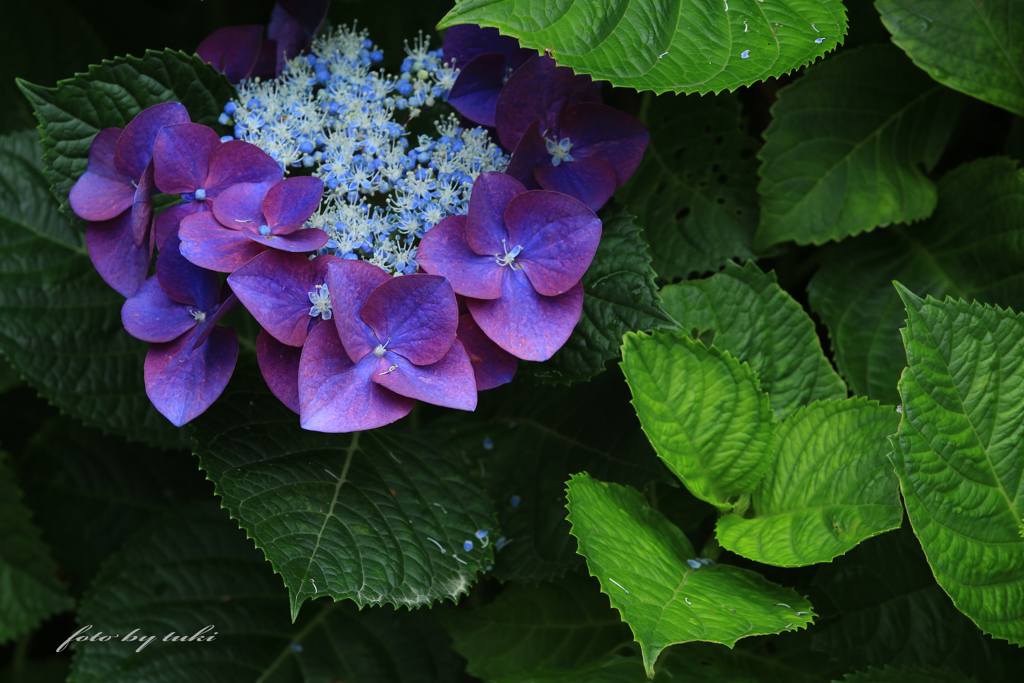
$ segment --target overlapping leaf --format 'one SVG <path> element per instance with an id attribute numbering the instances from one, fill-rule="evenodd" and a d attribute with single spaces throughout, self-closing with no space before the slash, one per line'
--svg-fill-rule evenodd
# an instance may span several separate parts
<path id="1" fill-rule="evenodd" d="M 425 610 L 410 613 L 384 608 L 357 610 L 353 603 L 324 600 L 295 624 L 289 622 L 289 598 L 266 562 L 224 511 L 211 504 L 186 507 L 147 526 L 132 542 L 106 564 L 80 610 L 79 623 L 94 625 L 85 635 L 118 634 L 113 640 L 76 643 L 71 683 L 179 683 L 185 680 L 195 683 L 309 683 L 338 680 L 354 683 L 453 683 L 459 679 L 461 663 L 438 626 Z M 163 637 L 171 633 L 190 637 L 209 625 L 214 626 L 203 637 L 215 634 L 214 641 L 164 642 Z M 122 639 L 129 634 L 157 638 L 137 652 L 142 641 L 127 642 Z"/>
<path id="2" fill-rule="evenodd" d="M 765 133 L 766 143 L 758 155 L 761 160 L 759 191 L 762 197 L 760 223 L 755 242 L 759 249 L 790 240 L 803 244 L 819 244 L 894 223 L 918 221 L 929 216 L 936 206 L 936 188 L 917 165 L 929 170 L 937 163 L 958 115 L 963 98 L 929 79 L 892 45 L 873 45 L 846 52 L 811 70 L 793 84 L 780 91 L 777 103 L 772 108 L 773 120 Z"/>
<path id="3" fill-rule="evenodd" d="M 591 574 L 599 579 L 602 588 L 640 643 L 648 675 L 652 677 L 654 664 L 662 650 L 672 644 L 698 640 L 718 642 L 731 646 L 741 638 L 802 627 L 811 622 L 811 604 L 791 589 L 771 583 L 755 572 L 723 564 L 694 569 L 686 561 L 695 559 L 695 551 L 683 533 L 660 514 L 648 507 L 641 494 L 633 488 L 597 481 L 585 473 L 571 478 L 568 489 L 569 520 Z"/>
<path id="4" fill-rule="evenodd" d="M 208 125 L 215 124 L 224 104 L 237 93 L 225 77 L 197 56 L 171 50 L 160 51 L 148 50 L 142 58 L 126 56 L 91 66 L 88 72 L 60 82 L 57 88 L 44 88 L 21 80 L 17 83 L 34 108 L 39 121 L 46 173 L 61 204 L 61 208 L 71 214 L 66 200 L 73 184 L 86 169 L 89 147 L 97 132 L 108 127 L 125 127 L 140 110 L 161 102 L 178 101 L 186 106 L 192 121 Z"/>
<path id="5" fill-rule="evenodd" d="M 755 516 L 726 515 L 718 521 L 717 536 L 722 546 L 748 558 L 779 566 L 800 566 L 828 562 L 872 536 L 899 527 L 902 517 L 898 484 L 887 457 L 891 449 L 887 438 L 896 432 L 899 417 L 892 406 L 881 406 L 860 397 L 841 401 L 816 402 L 789 416 L 777 429 L 777 440 L 771 464 L 753 496 Z"/>
<path id="6" fill-rule="evenodd" d="M 431 444 L 413 433 L 390 429 L 342 434 L 324 434 L 302 430 L 295 415 L 269 392 L 260 376 L 249 366 L 240 368 L 219 401 L 196 422 L 195 437 L 202 466 L 232 515 L 264 552 L 289 589 L 293 619 L 304 602 L 324 594 L 337 599 L 350 598 L 360 605 L 390 604 L 416 607 L 462 595 L 492 558 L 497 527 L 493 508 L 488 497 Z M 492 531 L 488 546 L 474 535 L 479 530 Z M 467 540 L 474 544 L 468 552 L 462 547 Z"/>
<path id="7" fill-rule="evenodd" d="M 653 335 L 627 334 L 624 339 L 622 367 L 633 396 L 633 404 L 645 432 L 660 457 L 694 495 L 725 510 L 731 509 L 740 495 L 751 493 L 769 466 L 774 442 L 774 421 L 767 397 L 750 367 L 715 347 L 708 348 L 681 332 L 656 331 Z"/>
<path id="8" fill-rule="evenodd" d="M 890 404 L 899 401 L 895 386 L 907 359 L 898 332 L 906 316 L 891 282 L 896 278 L 916 293 L 941 297 L 949 295 L 1024 309 L 1024 226 L 1019 217 L 1024 214 L 1024 177 L 1012 160 L 996 158 L 977 161 L 957 168 L 938 181 L 939 202 L 933 217 L 922 225 L 893 227 L 854 239 L 827 257 L 809 285 L 809 301 L 827 326 L 838 367 L 853 391 Z"/>
<path id="9" fill-rule="evenodd" d="M 904 414 L 893 442 L 893 460 L 909 517 L 938 582 L 951 597 L 955 605 L 988 634 L 1018 645 L 1024 644 L 1024 540 L 1018 532 L 1024 500 L 1024 316 L 1009 310 L 952 300 L 920 299 L 903 286 L 897 285 L 909 316 L 903 334 L 909 367 L 903 373 L 899 386 Z"/>
<path id="10" fill-rule="evenodd" d="M 583 277 L 584 300 L 581 318 L 567 342 L 552 358 L 542 363 L 520 363 L 519 374 L 555 383 L 568 383 L 587 380 L 605 370 L 606 362 L 618 356 L 622 335 L 626 332 L 673 326 L 674 322 L 663 310 L 651 267 L 651 258 L 643 230 L 636 225 L 630 212 L 619 204 L 612 204 L 601 210 L 602 231 L 600 243 L 592 263 Z"/>
<path id="11" fill-rule="evenodd" d="M 639 117 L 648 126 L 651 138 L 643 160 L 631 179 L 619 190 L 617 196 L 635 212 L 651 246 L 654 268 L 662 279 L 670 281 L 696 273 L 716 270 L 730 258 L 754 258 L 753 239 L 758 224 L 757 161 L 753 154 L 761 144 L 744 130 L 739 103 L 735 96 L 723 94 L 715 97 L 646 96 Z"/>
<path id="12" fill-rule="evenodd" d="M 769 396 L 776 419 L 782 419 L 795 410 L 816 400 L 846 398 L 846 386 L 823 354 L 813 321 L 796 301 L 777 285 L 775 271 L 765 274 L 751 261 L 742 266 L 729 262 L 724 271 L 704 280 L 686 281 L 662 289 L 665 310 L 676 319 L 684 330 L 714 331 L 713 344 L 753 368 L 763 389 Z"/>
<path id="13" fill-rule="evenodd" d="M 459 24 L 490 26 L 519 39 L 522 46 L 549 52 L 559 63 L 613 84 L 643 90 L 705 93 L 737 88 L 790 72 L 821 57 L 841 43 L 847 31 L 846 11 L 840 0 L 779 0 L 763 3 L 756 0 L 734 0 L 730 2 L 658 2 L 654 0 L 618 0 L 596 3 L 570 0 L 462 0 L 440 21 L 439 29 Z"/>
<path id="14" fill-rule="evenodd" d="M 90 425 L 163 447 L 187 446 L 187 439 L 152 407 L 144 391 L 143 366 L 147 345 L 130 337 L 122 328 L 120 314 L 123 298 L 102 281 L 89 260 L 83 241 L 60 212 L 41 170 L 37 135 L 26 132 L 0 138 L 0 348 L 29 384 L 52 403 Z"/>
<path id="15" fill-rule="evenodd" d="M 1024 16 L 1016 0 L 987 0 L 983 2 L 936 0 L 877 0 L 876 5 L 883 22 L 892 34 L 892 41 L 908 53 L 917 65 L 942 84 L 1024 116 Z"/>
<path id="16" fill-rule="evenodd" d="M 564 483 L 571 475 L 585 470 L 605 480 L 642 487 L 651 481 L 672 479 L 655 454 L 629 404 L 629 393 L 619 369 L 614 366 L 588 383 L 546 388 L 521 381 L 480 395 L 481 402 L 474 415 L 455 414 L 435 425 L 432 436 L 457 455 L 457 461 L 482 482 L 497 505 L 500 529 L 509 543 L 495 557 L 493 574 L 502 580 L 529 583 L 554 579 L 582 563 L 565 517 Z"/>
<path id="17" fill-rule="evenodd" d="M 0 643 L 22 636 L 53 614 L 72 608 L 74 602 L 67 596 L 65 588 L 57 577 L 57 567 L 53 561 L 37 527 L 33 524 L 30 513 L 22 501 L 22 495 L 14 481 L 7 454 L 0 450 L 0 585 L 3 589 L 0 593 Z"/>
<path id="18" fill-rule="evenodd" d="M 578 670 L 587 667 L 621 644 L 631 642 L 630 633 L 600 591 L 598 582 L 591 577 L 573 573 L 554 583 L 546 582 L 530 587 L 513 583 L 492 603 L 476 609 L 440 613 L 440 620 L 454 640 L 453 647 L 468 660 L 467 672 L 486 681 L 520 681 L 557 676 L 556 672 L 580 674 Z"/>

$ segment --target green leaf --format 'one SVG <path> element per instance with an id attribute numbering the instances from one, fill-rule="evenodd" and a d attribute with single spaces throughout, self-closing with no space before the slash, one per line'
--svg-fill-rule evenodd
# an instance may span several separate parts
<path id="1" fill-rule="evenodd" d="M 729 262 L 724 271 L 704 280 L 687 281 L 663 288 L 664 309 L 686 330 L 714 331 L 714 346 L 727 351 L 740 361 L 748 363 L 759 379 L 761 388 L 769 395 L 776 419 L 782 419 L 795 410 L 816 400 L 846 398 L 846 386 L 823 354 L 813 321 L 800 305 L 778 285 L 775 271 L 765 274 L 751 261 L 742 266 Z"/>
<path id="2" fill-rule="evenodd" d="M 761 218 L 755 242 L 759 250 L 790 239 L 800 244 L 821 244 L 894 223 L 917 221 L 929 217 L 936 205 L 936 188 L 918 165 L 930 170 L 938 162 L 964 99 L 931 80 L 892 45 L 872 45 L 845 52 L 808 71 L 803 77 L 779 92 L 779 99 L 772 109 L 773 120 L 765 132 L 766 143 L 757 156 L 763 161 L 760 170 Z"/>
<path id="3" fill-rule="evenodd" d="M 453 639 L 453 647 L 468 660 L 467 672 L 482 679 L 513 682 L 587 666 L 618 646 L 632 641 L 630 632 L 599 590 L 599 583 L 589 576 L 573 573 L 554 583 L 547 582 L 528 587 L 514 582 L 492 603 L 473 610 L 456 610 L 439 613 L 440 621 Z"/>
<path id="4" fill-rule="evenodd" d="M 683 333 L 657 331 L 652 335 L 628 333 L 624 338 L 622 367 L 633 396 L 633 404 L 644 430 L 658 454 L 694 495 L 724 510 L 731 509 L 736 502 L 732 497 L 751 493 L 769 466 L 774 443 L 774 422 L 767 395 L 760 388 L 757 377 L 750 368 L 716 347 L 708 348 Z"/>
<path id="5" fill-rule="evenodd" d="M 129 443 L 82 426 L 69 418 L 51 419 L 33 436 L 18 463 L 19 476 L 29 505 L 75 595 L 81 595 L 104 561 L 140 528 L 169 509 L 187 501 L 212 498 L 212 487 L 199 471 L 197 459 L 186 451 L 164 451 Z"/>
<path id="6" fill-rule="evenodd" d="M 293 620 L 304 602 L 323 594 L 337 599 L 350 598 L 360 606 L 386 603 L 416 607 L 466 594 L 477 573 L 493 560 L 496 518 L 488 496 L 449 462 L 448 456 L 421 437 L 392 428 L 345 434 L 325 434 L 301 430 L 297 417 L 271 394 L 254 367 L 239 368 L 220 400 L 196 421 L 194 435 L 201 464 L 226 507 L 281 575 L 289 591 Z M 487 546 L 473 535 L 480 529 L 493 533 Z M 470 552 L 462 549 L 466 540 L 475 544 Z"/>
<path id="7" fill-rule="evenodd" d="M 387 608 L 357 610 L 353 603 L 323 600 L 294 625 L 288 622 L 289 598 L 263 558 L 224 512 L 212 504 L 188 506 L 147 526 L 134 540 L 106 564 L 80 609 L 79 626 L 94 625 L 83 635 L 118 634 L 109 641 L 76 642 L 71 683 L 181 683 L 250 683 L 254 682 L 303 683 L 343 680 L 349 683 L 455 683 L 460 675 L 461 661 L 447 646 L 446 637 L 427 611 L 401 612 Z M 190 637 L 210 625 L 214 626 L 202 636 L 216 634 L 213 641 L 174 642 L 162 640 L 168 634 Z M 152 643 L 123 640 L 132 633 L 136 637 L 156 637 Z"/>
<path id="8" fill-rule="evenodd" d="M 46 173 L 61 204 L 61 209 L 71 215 L 67 200 L 71 188 L 86 168 L 89 148 L 94 137 L 100 130 L 110 127 L 125 127 L 138 112 L 157 103 L 178 101 L 185 105 L 193 122 L 213 126 L 227 101 L 236 96 L 236 91 L 224 76 L 197 56 L 167 49 L 161 52 L 148 49 L 142 58 L 127 56 L 90 66 L 88 72 L 60 82 L 57 88 L 45 88 L 19 79 L 18 85 L 34 107 L 38 119 Z"/>
<path id="9" fill-rule="evenodd" d="M 722 643 L 731 647 L 741 638 L 807 626 L 811 620 L 811 604 L 791 589 L 771 583 L 755 572 L 720 563 L 694 570 L 686 563 L 697 555 L 681 531 L 648 506 L 639 492 L 629 487 L 597 481 L 585 473 L 573 477 L 568 484 L 568 517 L 591 574 L 599 579 L 602 588 L 640 643 L 648 676 L 653 676 L 654 663 L 661 651 L 672 644 L 698 640 Z"/>
<path id="10" fill-rule="evenodd" d="M 144 390 L 143 365 L 147 345 L 130 337 L 122 328 L 120 313 L 124 299 L 102 281 L 92 266 L 81 238 L 61 214 L 42 173 L 36 134 L 28 131 L 0 138 L 0 349 L 29 385 L 57 407 L 92 426 L 166 448 L 187 446 L 187 439 L 151 406 Z"/>
<path id="11" fill-rule="evenodd" d="M 864 671 L 848 675 L 839 683 L 970 683 L 976 679 L 954 671 L 932 668 L 902 667 L 904 668 L 886 667 L 884 669 L 870 668 Z"/>
<path id="12" fill-rule="evenodd" d="M 854 392 L 889 404 L 900 400 L 895 388 L 906 359 L 898 331 L 906 318 L 891 282 L 897 278 L 913 291 L 938 297 L 949 295 L 1024 309 L 1024 226 L 1019 218 L 1024 214 L 1024 176 L 1010 159 L 989 158 L 966 164 L 948 173 L 938 182 L 939 202 L 933 218 L 918 226 L 897 226 L 849 241 L 828 256 L 809 285 L 809 302 L 828 327 L 833 352 L 840 370 Z"/>
<path id="13" fill-rule="evenodd" d="M 0 354 L 0 394 L 4 393 L 19 386 L 22 382 L 20 373 Z"/>
<path id="14" fill-rule="evenodd" d="M 838 613 L 833 616 L 819 603 L 822 625 L 812 631 L 815 651 L 826 653 L 852 670 L 872 665 L 936 666 L 975 675 L 988 683 L 1016 683 L 1024 666 L 1024 650 L 986 636 L 965 616 L 958 611 L 934 579 L 918 541 L 907 523 L 900 529 L 869 540 L 834 562 L 819 568 L 814 578 L 815 588 L 824 591 L 835 605 Z"/>
<path id="15" fill-rule="evenodd" d="M 745 518 L 732 513 L 719 519 L 716 536 L 723 547 L 753 560 L 779 566 L 803 566 L 831 561 L 869 537 L 900 527 L 903 512 L 898 493 L 898 484 L 887 457 L 891 450 L 887 438 L 895 432 L 900 418 L 892 406 L 882 406 L 861 397 L 838 401 L 815 402 L 791 415 L 778 427 L 774 458 L 753 496 L 755 516 Z"/>
<path id="16" fill-rule="evenodd" d="M 56 567 L 38 530 L 31 520 L 31 514 L 22 501 L 22 495 L 16 484 L 4 451 L 0 451 L 0 585 L 4 586 L 0 594 L 0 644 L 29 632 L 51 615 L 73 608 L 74 604 L 56 574 Z"/>
<path id="17" fill-rule="evenodd" d="M 746 132 L 737 97 L 723 94 L 716 97 L 645 96 L 639 118 L 650 130 L 650 142 L 640 166 L 616 196 L 635 211 L 651 246 L 654 269 L 662 279 L 669 281 L 698 273 L 716 270 L 731 258 L 754 258 L 753 239 L 758 224 L 757 163 L 754 154 L 761 144 Z"/>
<path id="18" fill-rule="evenodd" d="M 906 52 L 920 68 L 926 71 L 938 82 L 977 98 L 1024 116 L 1024 19 L 1015 0 L 986 0 L 981 3 L 964 0 L 953 2 L 945 0 L 877 0 L 876 5 L 883 22 L 892 34 L 892 41 Z"/>
<path id="19" fill-rule="evenodd" d="M 952 300 L 921 299 L 897 283 L 897 289 L 906 306 L 908 318 L 903 334 L 909 365 L 898 384 L 903 401 L 903 413 L 892 456 L 911 523 L 923 547 L 937 580 L 959 609 L 993 637 L 1024 645 L 1024 541 L 1018 532 L 1024 501 L 1021 473 L 1024 469 L 1024 315 L 1007 310 Z"/>
<path id="20" fill-rule="evenodd" d="M 571 475 L 585 470 L 606 480 L 643 488 L 648 482 L 673 480 L 652 449 L 629 402 L 629 391 L 618 367 L 614 366 L 589 382 L 547 388 L 520 381 L 482 394 L 475 414 L 453 413 L 433 426 L 431 436 L 458 457 L 454 460 L 482 482 L 498 509 L 499 527 L 509 543 L 496 557 L 493 574 L 499 579 L 530 584 L 554 579 L 583 564 L 565 517 L 564 483 Z"/>
<path id="21" fill-rule="evenodd" d="M 582 280 L 585 295 L 581 319 L 566 343 L 551 359 L 542 363 L 520 363 L 519 375 L 556 383 L 568 383 L 587 380 L 604 371 L 606 362 L 618 356 L 623 333 L 674 326 L 674 322 L 661 308 L 649 251 L 642 229 L 637 226 L 631 213 L 621 205 L 613 203 L 601 210 L 602 236 L 594 259 Z"/>
<path id="22" fill-rule="evenodd" d="M 658 2 L 654 0 L 619 0 L 603 3 L 587 3 L 568 0 L 462 0 L 438 23 L 438 29 L 466 23 L 498 28 L 501 33 L 516 37 L 524 47 L 549 52 L 560 64 L 618 86 L 661 92 L 707 93 L 733 89 L 787 73 L 812 62 L 835 48 L 847 33 L 846 11 L 840 0 L 777 0 L 765 4 L 755 0 L 688 2 Z"/>

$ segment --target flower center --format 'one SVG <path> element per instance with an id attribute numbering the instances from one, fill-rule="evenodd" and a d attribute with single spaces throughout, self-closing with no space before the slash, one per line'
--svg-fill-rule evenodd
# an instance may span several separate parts
<path id="1" fill-rule="evenodd" d="M 324 284 L 315 286 L 315 290 L 308 293 L 309 299 L 312 305 L 309 311 L 309 316 L 313 317 L 320 316 L 324 320 L 330 320 L 332 317 L 332 312 L 331 303 L 328 285 Z"/>
<path id="2" fill-rule="evenodd" d="M 510 251 L 509 252 L 505 238 L 502 241 L 504 252 L 504 256 L 498 254 L 494 254 L 496 262 L 499 266 L 507 266 L 516 271 L 515 258 L 522 252 L 522 246 L 517 246 Z"/>
<path id="3" fill-rule="evenodd" d="M 264 224 L 264 225 L 259 226 L 258 231 L 260 235 L 266 237 L 270 235 L 271 231 L 268 225 Z"/>
<path id="4" fill-rule="evenodd" d="M 200 323 L 205 321 L 206 317 L 206 313 L 202 311 L 189 309 L 189 312 L 193 317 L 196 321 Z"/>
<path id="5" fill-rule="evenodd" d="M 196 201 L 204 201 L 206 198 L 206 191 L 203 187 L 198 189 L 196 189 L 194 194 Z"/>
<path id="6" fill-rule="evenodd" d="M 563 162 L 571 162 L 575 160 L 570 153 L 573 144 L 567 136 L 559 141 L 554 138 L 545 138 L 547 151 L 552 155 L 552 165 L 557 166 Z"/>
<path id="7" fill-rule="evenodd" d="M 379 358 L 384 356 L 386 352 L 386 346 L 391 340 L 390 336 L 383 344 L 379 344 L 373 351 L 374 355 Z"/>

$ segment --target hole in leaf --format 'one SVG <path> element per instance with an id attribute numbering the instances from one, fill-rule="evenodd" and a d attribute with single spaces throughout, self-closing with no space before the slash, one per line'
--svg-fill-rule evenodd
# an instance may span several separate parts
<path id="1" fill-rule="evenodd" d="M 712 165 L 711 170 L 712 173 L 717 173 L 719 170 L 719 163 L 718 165 L 717 163 Z"/>
<path id="2" fill-rule="evenodd" d="M 725 204 L 725 200 L 726 201 L 724 197 L 718 197 L 716 201 L 717 201 L 718 204 L 723 205 Z"/>
<path id="3" fill-rule="evenodd" d="M 718 182 L 721 184 L 726 184 L 728 178 L 726 174 L 723 174 L 718 177 Z"/>
<path id="4" fill-rule="evenodd" d="M 724 141 L 724 136 L 720 135 L 716 137 L 714 141 L 716 145 L 721 145 Z"/>
<path id="5" fill-rule="evenodd" d="M 690 207 L 684 207 L 676 213 L 676 219 L 681 220 L 688 216 L 690 212 Z"/>

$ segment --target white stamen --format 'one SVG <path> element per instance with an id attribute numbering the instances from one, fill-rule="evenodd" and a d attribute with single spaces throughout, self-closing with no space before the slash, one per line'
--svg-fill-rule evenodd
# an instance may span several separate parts
<path id="1" fill-rule="evenodd" d="M 314 588 L 315 593 L 318 593 L 318 590 L 313 579 L 310 579 L 310 581 Z"/>
<path id="2" fill-rule="evenodd" d="M 205 321 L 206 317 L 206 313 L 202 311 L 196 310 L 191 310 L 190 308 L 189 312 L 196 321 L 200 323 Z"/>
<path id="3" fill-rule="evenodd" d="M 504 256 L 498 254 L 494 254 L 497 264 L 501 266 L 508 266 L 513 270 L 517 270 L 517 266 L 515 264 L 515 258 L 522 252 L 522 246 L 517 246 L 509 252 L 506 241 L 504 238 L 502 242 L 505 253 Z"/>
<path id="4" fill-rule="evenodd" d="M 309 313 L 310 318 L 320 316 L 324 320 L 330 320 L 333 314 L 328 286 L 325 282 L 325 284 L 315 286 L 315 290 L 308 293 L 309 299 L 312 304 Z"/>
<path id="5" fill-rule="evenodd" d="M 428 537 L 427 540 L 433 543 L 441 550 L 442 554 L 446 554 L 446 550 L 442 547 L 440 543 L 433 539 Z"/>
<path id="6" fill-rule="evenodd" d="M 340 479 L 333 473 L 325 468 L 324 467 L 324 471 L 337 480 L 340 481 Z"/>
<path id="7" fill-rule="evenodd" d="M 629 595 L 629 591 L 626 589 L 620 584 L 613 579 L 612 580 L 609 576 L 609 580 L 621 589 L 628 595 Z"/>
<path id="8" fill-rule="evenodd" d="M 389 374 L 398 368 L 397 364 L 392 364 L 388 369 L 383 372 L 379 373 L 378 377 L 379 376 L 383 376 Z"/>
<path id="9" fill-rule="evenodd" d="M 557 166 L 563 162 L 571 162 L 575 160 L 570 153 L 573 144 L 568 137 L 558 140 L 552 137 L 551 139 L 545 138 L 547 152 L 552 155 L 552 165 Z"/>

